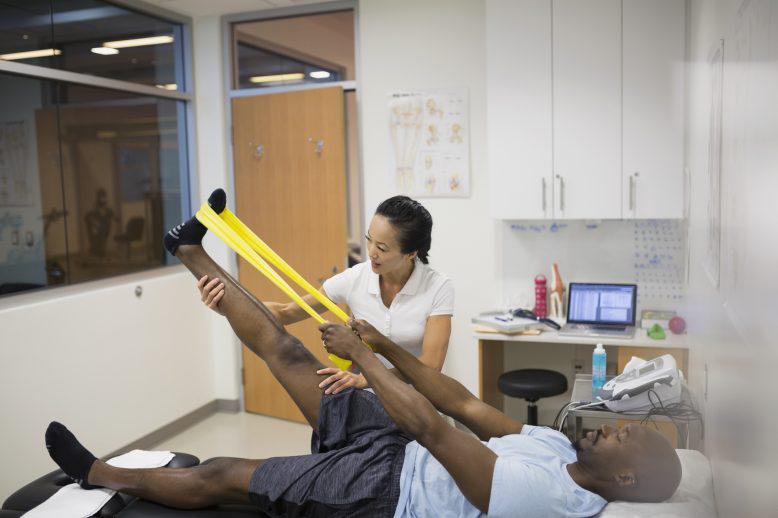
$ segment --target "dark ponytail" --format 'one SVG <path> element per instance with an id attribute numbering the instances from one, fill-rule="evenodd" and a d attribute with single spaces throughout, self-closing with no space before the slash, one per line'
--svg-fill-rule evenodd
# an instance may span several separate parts
<path id="1" fill-rule="evenodd" d="M 375 214 L 385 217 L 397 229 L 402 253 L 410 253 L 415 252 L 423 264 L 429 264 L 428 255 L 431 245 L 432 218 L 429 212 L 418 202 L 406 196 L 395 196 L 382 202 L 376 210 Z"/>

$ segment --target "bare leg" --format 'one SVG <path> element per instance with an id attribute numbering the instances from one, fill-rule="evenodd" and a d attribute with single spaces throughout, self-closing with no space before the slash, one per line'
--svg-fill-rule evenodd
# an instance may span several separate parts
<path id="1" fill-rule="evenodd" d="M 73 433 L 60 423 L 51 422 L 45 433 L 46 445 L 51 457 L 67 475 L 78 482 L 83 488 L 105 487 L 171 506 L 188 509 L 206 507 L 222 503 L 249 503 L 249 486 L 253 472 L 265 461 L 228 458 L 218 458 L 195 467 L 179 469 L 165 468 L 143 469 L 127 469 L 113 467 L 95 458 L 77 439 Z"/>
<path id="2" fill-rule="evenodd" d="M 165 505 L 181 509 L 197 509 L 222 504 L 234 504 L 251 503 L 249 497 L 249 485 L 253 472 L 265 461 L 233 458 L 217 458 L 196 467 L 186 468 L 125 469 L 113 467 L 99 460 L 94 463 L 89 473 L 88 480 L 90 484 L 101 486 Z"/>
<path id="3" fill-rule="evenodd" d="M 298 339 L 288 333 L 267 308 L 217 265 L 199 245 L 181 245 L 176 252 L 176 256 L 198 279 L 205 275 L 212 279 L 218 277 L 225 284 L 225 294 L 218 305 L 227 318 L 236 334 L 245 345 L 266 362 L 271 371 L 296 403 L 312 427 L 316 429 L 322 392 L 318 385 L 325 377 L 315 373 L 324 366 L 303 345 Z"/>

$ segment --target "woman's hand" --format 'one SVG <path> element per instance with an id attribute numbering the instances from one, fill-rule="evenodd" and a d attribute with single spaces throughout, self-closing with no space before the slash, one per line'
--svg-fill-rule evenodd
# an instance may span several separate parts
<path id="1" fill-rule="evenodd" d="M 363 375 L 354 373 L 347 371 L 343 371 L 333 367 L 329 367 L 316 371 L 319 375 L 331 375 L 319 384 L 319 388 L 323 388 L 327 387 L 324 394 L 336 394 L 351 387 L 359 389 L 363 389 L 368 387 L 368 383 L 366 379 Z"/>
<path id="2" fill-rule="evenodd" d="M 372 346 L 377 349 L 380 345 L 381 340 L 385 338 L 378 330 L 365 320 L 358 320 L 351 318 L 348 323 L 348 324 L 360 337 L 365 343 Z"/>
<path id="3" fill-rule="evenodd" d="M 225 287 L 218 277 L 209 281 L 207 274 L 198 281 L 197 286 L 201 294 L 201 299 L 206 306 L 223 316 L 225 315 L 218 306 L 220 301 L 223 297 L 225 292 Z"/>

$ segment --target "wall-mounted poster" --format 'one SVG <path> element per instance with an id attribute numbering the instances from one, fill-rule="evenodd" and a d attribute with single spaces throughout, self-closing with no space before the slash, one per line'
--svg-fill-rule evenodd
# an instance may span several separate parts
<path id="1" fill-rule="evenodd" d="M 25 121 L 10 121 L 0 124 L 0 206 L 6 207 L 15 206 L 29 206 L 33 204 L 34 185 L 31 185 L 28 176 L 28 156 L 29 152 Z"/>
<path id="2" fill-rule="evenodd" d="M 469 136 L 468 93 L 466 88 L 454 89 L 421 91 L 417 90 L 391 93 L 389 97 L 389 128 L 394 161 L 394 173 L 398 192 L 414 197 L 469 197 Z"/>

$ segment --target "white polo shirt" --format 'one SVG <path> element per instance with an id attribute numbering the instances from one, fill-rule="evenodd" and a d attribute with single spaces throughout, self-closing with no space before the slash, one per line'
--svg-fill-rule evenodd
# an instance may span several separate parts
<path id="1" fill-rule="evenodd" d="M 336 303 L 347 303 L 355 319 L 365 320 L 396 344 L 418 357 L 421 353 L 425 328 L 428 317 L 438 315 L 453 315 L 454 299 L 454 290 L 452 281 L 416 258 L 413 272 L 404 286 L 394 299 L 389 308 L 385 306 L 380 294 L 379 275 L 373 272 L 369 262 L 360 263 L 326 280 L 323 285 L 326 295 Z M 391 365 L 384 358 L 380 357 L 386 366 Z"/>

